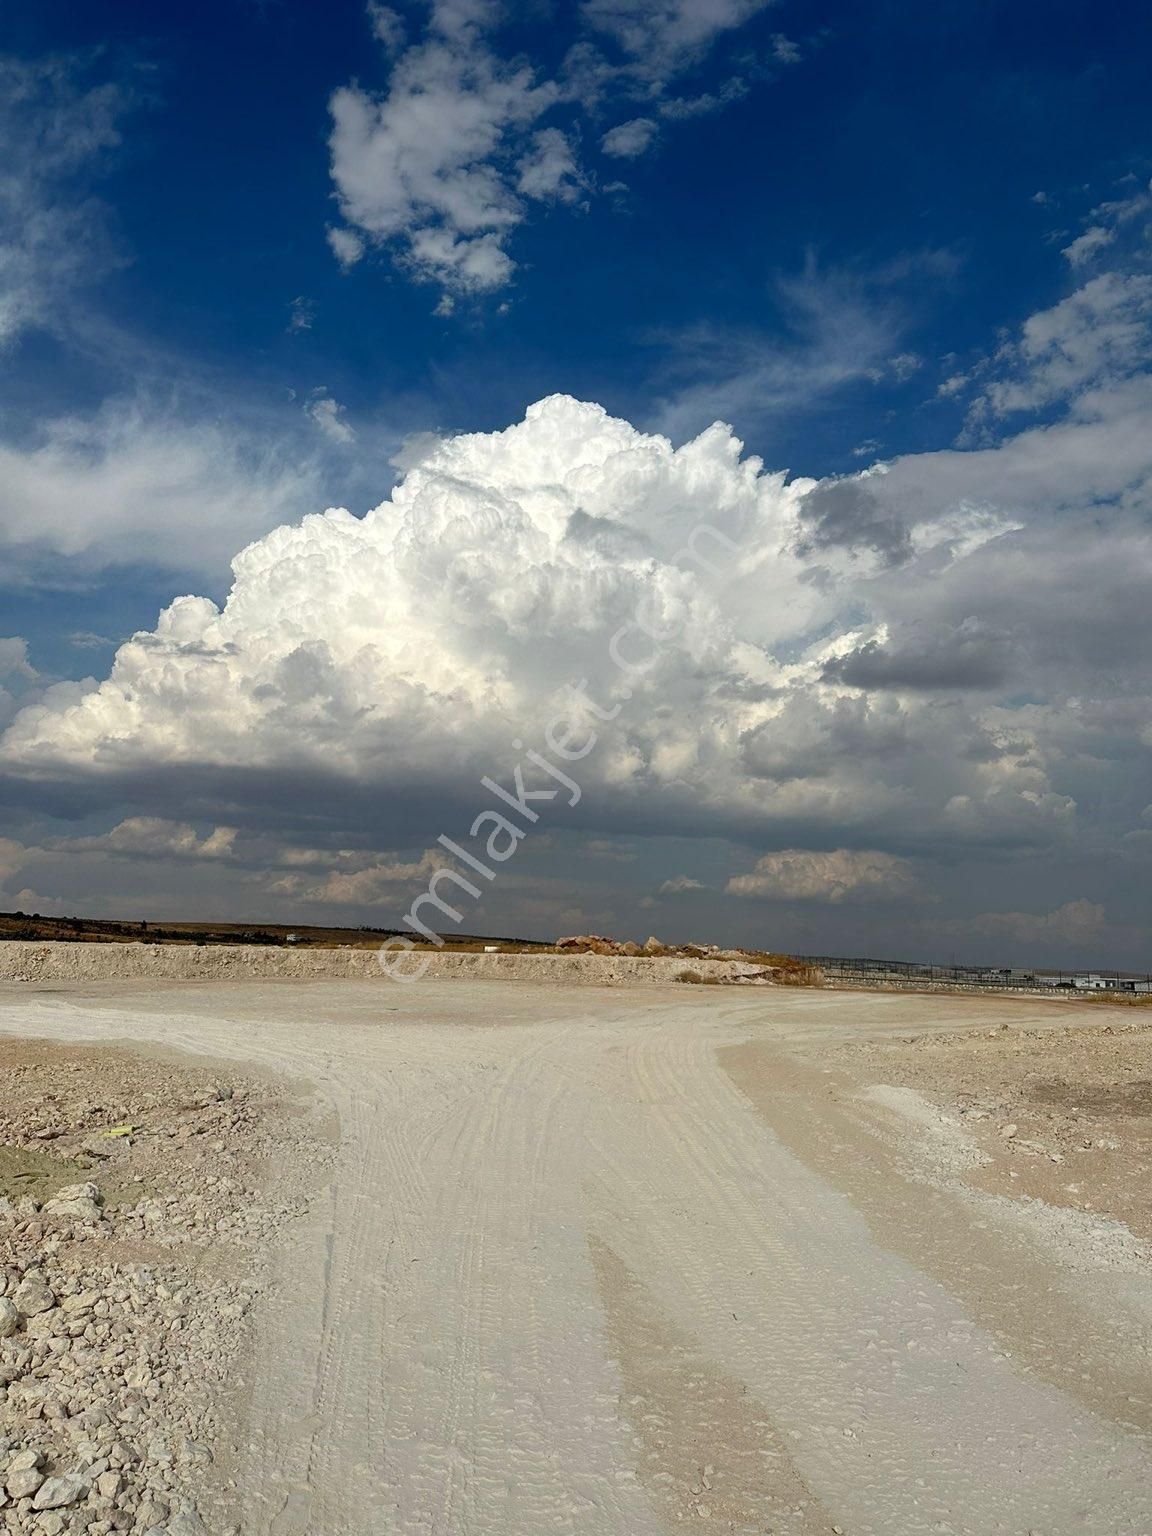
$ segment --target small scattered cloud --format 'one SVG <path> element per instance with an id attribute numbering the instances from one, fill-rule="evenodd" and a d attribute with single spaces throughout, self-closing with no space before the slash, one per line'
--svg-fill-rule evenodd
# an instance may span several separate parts
<path id="1" fill-rule="evenodd" d="M 737 30 L 770 5 L 772 0 L 583 0 L 582 13 L 590 27 L 611 39 L 619 47 L 634 75 L 644 80 L 652 94 L 657 95 L 670 80 L 704 57 L 724 34 Z"/>
<path id="2" fill-rule="evenodd" d="M 1140 271 L 1108 271 L 1095 276 L 1055 306 L 1028 317 L 1018 336 L 998 351 L 974 408 L 977 418 L 982 414 L 997 416 L 1040 409 L 1070 399 L 1090 389 L 1117 382 L 1145 369 L 1152 360 L 1152 276 Z"/>
<path id="3" fill-rule="evenodd" d="M 605 154 L 615 158 L 632 159 L 643 155 L 652 146 L 659 132 L 658 124 L 651 118 L 639 117 L 622 123 L 607 132 L 601 140 L 601 147 Z"/>
<path id="4" fill-rule="evenodd" d="M 580 196 L 587 179 L 580 172 L 570 141 L 558 128 L 545 128 L 535 134 L 527 152 L 519 161 L 517 187 L 523 195 L 539 200 L 572 203 Z"/>
<path id="5" fill-rule="evenodd" d="M 22 637 L 0 638 L 0 680 L 14 677 L 29 680 L 35 679 L 37 675 L 28 658 L 28 642 Z"/>
<path id="6" fill-rule="evenodd" d="M 321 884 L 302 886 L 297 893 L 300 899 L 313 905 L 366 906 L 395 903 L 402 888 L 425 883 L 440 869 L 451 863 L 442 852 L 430 850 L 414 861 L 383 860 L 354 871 L 334 870 Z"/>
<path id="7" fill-rule="evenodd" d="M 368 244 L 397 244 L 403 264 L 416 279 L 435 282 L 451 293 L 479 293 L 504 286 L 515 267 L 505 248 L 507 237 L 526 215 L 517 185 L 520 163 L 533 154 L 532 138 L 540 118 L 557 101 L 558 87 L 539 80 L 530 65 L 502 60 L 487 41 L 488 14 L 480 7 L 468 9 L 437 0 L 425 38 L 397 58 L 387 93 L 379 98 L 355 84 L 338 89 L 331 97 L 331 167 L 345 228 L 330 232 L 329 240 L 344 267 L 359 260 Z"/>
<path id="8" fill-rule="evenodd" d="M 658 889 L 658 895 L 663 896 L 678 895 L 693 891 L 704 890 L 708 888 L 704 882 L 686 875 L 679 875 L 665 880 Z"/>
<path id="9" fill-rule="evenodd" d="M 1102 202 L 1091 210 L 1086 228 L 1061 251 L 1073 269 L 1090 265 L 1104 252 L 1121 240 L 1126 231 L 1152 218 L 1152 183 L 1140 185 L 1137 190 L 1127 196 Z M 1131 182 L 1136 178 L 1125 178 Z"/>
<path id="10" fill-rule="evenodd" d="M 345 407 L 325 392 L 320 390 L 314 391 L 304 406 L 304 412 L 330 441 L 342 446 L 350 446 L 356 439 L 356 432 L 348 421 Z"/>
<path id="11" fill-rule="evenodd" d="M 893 898 L 909 895 L 916 883 L 911 866 L 906 860 L 884 852 L 841 850 L 827 852 L 789 850 L 767 854 L 759 860 L 750 873 L 731 877 L 726 888 L 729 894 L 754 899 L 838 904 L 856 897 Z"/>
<path id="12" fill-rule="evenodd" d="M 925 366 L 923 359 L 914 353 L 904 352 L 887 359 L 887 367 L 898 382 L 906 382 Z"/>
<path id="13" fill-rule="evenodd" d="M 510 243 L 537 203 L 577 204 L 594 191 L 594 180 L 580 167 L 576 148 L 585 116 L 592 122 L 633 111 L 600 139 L 604 154 L 619 159 L 637 158 L 657 141 L 657 114 L 671 120 L 716 110 L 748 91 L 747 80 L 733 76 L 715 93 L 677 99 L 667 93 L 672 80 L 704 58 L 718 41 L 750 21 L 770 0 L 585 0 L 577 12 L 580 33 L 556 75 L 523 55 L 505 56 L 498 44 L 504 13 L 484 0 L 433 0 L 425 24 L 414 38 L 395 9 L 370 2 L 368 23 L 393 60 L 387 90 L 377 94 L 354 82 L 331 95 L 331 173 L 343 222 L 328 231 L 328 241 L 343 270 L 354 268 L 373 249 L 384 250 L 414 280 L 441 288 L 440 313 L 452 313 L 462 300 L 494 293 L 512 281 L 517 265 Z M 776 63 L 795 63 L 796 46 L 779 35 L 772 44 Z"/>
<path id="14" fill-rule="evenodd" d="M 367 247 L 365 240 L 352 229 L 341 226 L 331 226 L 327 231 L 327 241 L 342 270 L 346 272 L 350 270 L 364 257 Z"/>
<path id="15" fill-rule="evenodd" d="M 94 854 L 134 859 L 172 859 L 217 860 L 231 858 L 237 834 L 236 828 L 218 826 L 202 838 L 192 825 L 154 816 L 137 816 L 126 819 L 106 833 L 97 836 L 47 839 L 43 845 L 44 850 L 73 856 Z"/>
<path id="16" fill-rule="evenodd" d="M 286 329 L 290 333 L 297 333 L 312 329 L 315 321 L 317 307 L 314 301 L 302 295 L 294 298 L 289 306 L 289 321 Z"/>
<path id="17" fill-rule="evenodd" d="M 726 80 L 715 90 L 698 93 L 692 96 L 662 97 L 657 108 L 661 118 L 670 122 L 683 122 L 715 114 L 747 96 L 750 88 L 748 81 L 738 74 Z"/>
<path id="18" fill-rule="evenodd" d="M 369 0 L 366 8 L 373 35 L 389 54 L 395 54 L 401 50 L 406 40 L 406 26 L 402 15 L 393 8 L 373 0 Z"/>
<path id="19" fill-rule="evenodd" d="M 1115 231 L 1104 226 L 1096 225 L 1089 228 L 1062 249 L 1062 254 L 1074 268 L 1090 263 L 1099 252 L 1115 240 Z"/>

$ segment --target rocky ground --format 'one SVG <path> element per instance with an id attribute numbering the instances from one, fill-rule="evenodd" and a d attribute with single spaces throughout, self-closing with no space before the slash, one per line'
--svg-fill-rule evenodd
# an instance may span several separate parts
<path id="1" fill-rule="evenodd" d="M 116 1051 L 0 1039 L 0 1531 L 41 1536 L 135 1531 L 155 1536 L 221 1536 L 235 1527 L 230 1495 L 243 1413 L 250 1313 L 266 1284 L 266 1257 L 281 1230 L 304 1210 L 328 1158 L 327 1128 L 304 1088 L 236 1072 Z"/>
<path id="2" fill-rule="evenodd" d="M 1100 1021 L 1058 1029 L 1039 1027 L 1032 1017 L 973 1034 L 912 1034 L 892 1041 L 856 1043 L 837 1053 L 840 1065 L 861 1064 L 883 1081 L 911 1089 L 942 1109 L 979 1147 L 981 1158 L 963 1177 L 968 1186 L 989 1193 L 1115 1219 L 1140 1239 L 1152 1242 L 1152 1009 L 1099 1009 Z"/>

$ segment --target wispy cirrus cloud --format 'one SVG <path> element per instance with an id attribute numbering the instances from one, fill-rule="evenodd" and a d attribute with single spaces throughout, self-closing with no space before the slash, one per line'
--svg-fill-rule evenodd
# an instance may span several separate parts
<path id="1" fill-rule="evenodd" d="M 318 455 L 292 440 L 296 423 L 245 392 L 223 388 L 219 379 L 104 320 L 93 290 L 110 270 L 129 261 L 110 210 L 97 195 L 102 178 L 117 162 L 129 116 L 146 104 L 136 76 L 97 52 L 30 60 L 0 59 L 0 349 L 7 343 L 6 364 L 19 371 L 21 340 L 49 334 L 60 355 L 59 376 L 67 381 L 69 362 L 94 373 L 105 396 L 100 403 L 71 411 L 27 405 L 20 389 L 9 387 L 0 432 L 0 573 L 6 585 L 75 586 L 114 566 L 149 565 L 168 571 L 222 574 L 239 545 L 314 506 L 320 496 Z M 288 328 L 300 330 L 311 321 L 312 309 L 303 297 L 292 304 Z"/>
<path id="2" fill-rule="evenodd" d="M 810 255 L 800 273 L 777 276 L 766 288 L 764 308 L 775 320 L 774 326 L 725 326 L 706 320 L 647 338 L 660 354 L 654 424 L 676 438 L 694 432 L 716 419 L 739 422 L 746 431 L 751 425 L 781 419 L 812 407 L 851 385 L 908 380 L 920 361 L 906 346 L 912 315 L 899 294 L 910 269 L 931 280 L 952 271 L 952 261 L 946 252 L 928 252 L 887 268 L 861 273 L 822 267 Z"/>
<path id="3" fill-rule="evenodd" d="M 0 348 L 32 326 L 58 326 L 70 308 L 74 293 L 95 283 L 121 259 L 106 207 L 92 194 L 89 184 L 121 141 L 124 121 L 139 102 L 134 91 L 122 81 L 91 79 L 95 59 L 58 57 L 35 62 L 0 56 L 0 137 L 5 163 L 0 175 Z"/>
<path id="4" fill-rule="evenodd" d="M 242 543 L 314 507 L 321 496 L 318 465 L 285 436 L 279 440 L 239 421 L 224 424 L 171 401 L 111 399 L 98 411 L 86 417 L 61 417 L 43 422 L 16 442 L 0 442 L 0 478 L 5 486 L 0 506 L 0 544 L 9 583 L 35 579 L 64 584 L 109 567 L 146 561 L 168 570 L 220 572 Z"/>

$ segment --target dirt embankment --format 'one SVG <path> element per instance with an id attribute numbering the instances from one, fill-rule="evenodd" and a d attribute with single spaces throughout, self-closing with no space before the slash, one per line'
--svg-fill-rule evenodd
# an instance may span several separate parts
<path id="1" fill-rule="evenodd" d="M 328 1155 L 323 1126 L 303 1116 L 296 1090 L 233 1069 L 178 1065 L 122 1052 L 0 1039 L 0 1529 L 18 1536 L 61 1536 L 132 1531 L 194 1536 L 233 1529 L 230 1488 L 243 1422 L 250 1311 L 266 1285 L 267 1250 L 280 1229 L 302 1211 Z"/>
<path id="2" fill-rule="evenodd" d="M 250 979 L 331 980 L 342 978 L 387 981 L 375 952 L 359 950 L 288 949 L 248 946 L 0 942 L 0 981 L 31 982 L 128 980 L 132 979 L 230 981 Z M 758 964 L 724 960 L 558 954 L 442 953 L 418 951 L 408 955 L 392 953 L 389 963 L 403 975 L 421 970 L 431 979 L 522 980 L 572 985 L 668 984 L 688 972 L 725 979 L 756 975 L 764 968 Z"/>

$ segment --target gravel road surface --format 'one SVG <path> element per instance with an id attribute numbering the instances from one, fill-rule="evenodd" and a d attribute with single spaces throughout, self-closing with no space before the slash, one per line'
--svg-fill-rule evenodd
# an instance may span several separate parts
<path id="1" fill-rule="evenodd" d="M 259 1317 L 255 1401 L 238 1481 L 245 1536 L 655 1536 L 687 1530 L 897 1536 L 925 1533 L 1146 1536 L 1152 1529 L 1152 1266 L 1132 1234 L 1081 1214 L 1073 1224 L 963 1186 L 967 1133 L 914 1094 L 829 1064 L 847 1043 L 1010 1027 L 1060 1030 L 1079 1014 L 1010 1002 L 675 986 L 569 989 L 526 982 L 88 982 L 0 986 L 0 1030 L 27 1037 L 146 1046 L 240 1063 L 311 1083 L 340 1117 L 335 1174 L 282 1241 Z"/>

